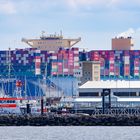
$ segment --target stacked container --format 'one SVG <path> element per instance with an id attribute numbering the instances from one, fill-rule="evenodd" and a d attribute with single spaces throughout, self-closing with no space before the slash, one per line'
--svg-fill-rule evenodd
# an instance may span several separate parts
<path id="1" fill-rule="evenodd" d="M 114 73 L 115 71 L 115 76 L 120 77 L 120 62 L 122 54 L 122 51 L 115 51 L 115 68 Z"/>
<path id="2" fill-rule="evenodd" d="M 74 56 L 74 69 L 73 73 L 74 71 L 73 75 L 76 73 L 74 72 L 78 72 L 76 71 L 80 69 L 79 64 L 79 49 L 77 48 L 72 48 L 72 49 Z M 80 72 L 80 71 L 79 70 L 79 72 Z M 78 76 L 78 75 L 77 74 L 77 76 Z"/>
<path id="3" fill-rule="evenodd" d="M 122 80 L 122 77 L 128 79 L 131 75 L 131 78 L 134 78 L 139 76 L 140 68 L 140 56 L 139 58 L 140 51 L 138 50 L 129 50 L 116 51 L 108 50 L 104 51 L 98 50 L 100 51 L 91 51 L 88 53 L 89 58 L 88 59 L 92 61 L 99 60 L 101 65 L 101 77 L 104 78 L 104 76 L 109 79 L 110 78 L 121 78 Z"/>
<path id="4" fill-rule="evenodd" d="M 137 77 L 139 76 L 139 65 L 140 67 L 139 58 L 139 51 L 134 51 L 134 76 Z"/>
<path id="5" fill-rule="evenodd" d="M 35 53 L 35 75 L 40 75 L 41 73 L 40 69 L 41 59 L 40 54 L 40 50 L 36 50 Z"/>
<path id="6" fill-rule="evenodd" d="M 101 57 L 100 60 L 100 70 L 101 68 L 100 72 L 101 76 L 104 76 L 105 74 L 105 62 L 104 58 Z"/>
<path id="7" fill-rule="evenodd" d="M 58 53 L 51 53 L 49 57 L 48 55 L 49 61 L 50 68 L 49 66 L 50 71 L 50 75 L 54 76 L 57 75 L 57 76 L 62 75 L 70 75 L 74 76 L 75 69 L 76 70 L 80 69 L 79 68 L 79 52 L 78 48 L 67 49 L 67 50 L 61 48 L 61 49 L 58 50 Z"/>
<path id="8" fill-rule="evenodd" d="M 100 54 L 99 56 L 99 51 L 92 51 L 88 54 L 90 55 L 90 60 L 93 61 L 99 61 L 100 57 L 99 59 Z"/>
<path id="9" fill-rule="evenodd" d="M 10 62 L 12 67 L 11 70 L 14 74 L 18 74 L 29 75 L 29 73 L 32 75 L 36 74 L 37 75 L 44 74 L 46 69 L 49 76 L 58 76 L 69 75 L 74 76 L 76 72 L 76 74 L 80 73 L 79 62 L 79 57 L 81 61 L 85 60 L 85 56 L 83 57 L 83 52 L 80 54 L 78 48 L 65 49 L 61 49 L 60 48 L 58 52 L 53 52 L 41 51 L 34 48 L 29 48 L 27 49 L 20 49 L 4 51 L 0 51 L 0 74 L 3 75 L 7 75 L 9 62 Z M 89 52 L 84 52 L 86 56 L 86 60 L 95 61 L 100 61 L 100 66 L 101 78 L 114 78 L 117 76 L 119 79 L 120 77 L 127 78 L 131 75 L 133 79 L 134 78 L 140 78 L 139 76 L 140 70 L 140 51 L 138 50 L 133 50 L 127 51 L 129 50 L 120 51 L 104 50 L 106 51 L 101 50 L 97 51 L 98 50 L 94 50 Z M 9 57 L 9 51 L 10 53 L 10 60 Z"/>
<path id="10" fill-rule="evenodd" d="M 124 53 L 124 76 L 130 76 L 130 60 L 129 51 L 125 50 Z"/>
<path id="11" fill-rule="evenodd" d="M 109 74 L 110 76 L 114 76 L 114 51 L 110 51 L 109 58 Z"/>
<path id="12" fill-rule="evenodd" d="M 51 53 L 49 57 L 50 57 L 49 61 L 50 59 L 50 63 L 51 67 L 50 66 L 51 71 L 51 75 L 57 75 L 58 73 L 58 67 L 57 62 L 58 64 L 57 57 L 57 53 Z"/>

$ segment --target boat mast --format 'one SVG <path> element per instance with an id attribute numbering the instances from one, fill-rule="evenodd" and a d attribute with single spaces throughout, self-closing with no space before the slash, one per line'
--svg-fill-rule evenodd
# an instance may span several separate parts
<path id="1" fill-rule="evenodd" d="M 25 77 L 25 98 L 27 98 L 27 83 L 26 74 Z"/>
<path id="2" fill-rule="evenodd" d="M 11 49 L 9 48 L 7 56 L 8 70 L 8 96 L 10 93 L 10 84 L 11 70 L 11 64 L 10 60 L 11 54 Z"/>

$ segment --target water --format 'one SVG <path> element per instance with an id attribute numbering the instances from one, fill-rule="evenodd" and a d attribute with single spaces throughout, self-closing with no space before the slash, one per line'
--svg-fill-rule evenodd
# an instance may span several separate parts
<path id="1" fill-rule="evenodd" d="M 36 127 L 24 126 L 26 127 L 20 126 L 22 127 L 0 127 L 0 140 L 140 140 L 140 127 L 105 127 L 99 126 L 95 127 L 95 126 L 91 127 L 85 126 L 87 127 L 77 127 L 73 126 L 67 127 L 61 126 L 63 127 L 57 126 L 56 127 L 50 126 L 40 127 Z"/>

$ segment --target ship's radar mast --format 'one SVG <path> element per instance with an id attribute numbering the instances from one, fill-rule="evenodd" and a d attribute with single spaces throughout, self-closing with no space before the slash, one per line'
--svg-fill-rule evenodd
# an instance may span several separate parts
<path id="1" fill-rule="evenodd" d="M 45 35 L 44 36 L 45 32 L 46 31 L 42 31 L 42 37 L 46 36 Z"/>

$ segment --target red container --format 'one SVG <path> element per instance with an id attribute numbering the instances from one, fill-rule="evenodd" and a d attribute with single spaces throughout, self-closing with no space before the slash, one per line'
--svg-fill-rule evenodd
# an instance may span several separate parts
<path id="1" fill-rule="evenodd" d="M 57 75 L 59 73 L 55 72 L 51 72 L 51 75 Z"/>
<path id="2" fill-rule="evenodd" d="M 74 69 L 79 69 L 79 66 L 74 66 Z"/>
<path id="3" fill-rule="evenodd" d="M 73 59 L 69 59 L 68 62 L 69 63 L 74 63 L 74 60 Z"/>
<path id="4" fill-rule="evenodd" d="M 58 54 L 57 58 L 59 59 L 57 60 L 62 60 L 63 59 L 63 55 L 62 54 Z"/>
<path id="5" fill-rule="evenodd" d="M 127 68 L 128 67 L 129 69 L 130 65 L 128 64 L 126 64 L 123 66 Z"/>
<path id="6" fill-rule="evenodd" d="M 139 63 L 137 63 L 133 65 L 135 66 L 133 67 L 139 67 Z"/>
<path id="7" fill-rule="evenodd" d="M 130 71 L 129 67 L 125 67 L 124 70 L 124 75 L 129 75 Z"/>
<path id="8" fill-rule="evenodd" d="M 68 67 L 71 71 L 72 68 L 73 71 L 74 67 L 73 65 L 69 65 Z"/>
<path id="9" fill-rule="evenodd" d="M 40 67 L 40 63 L 38 62 L 36 62 L 35 65 L 36 67 Z"/>
<path id="10" fill-rule="evenodd" d="M 114 64 L 110 64 L 110 67 L 114 67 Z"/>
<path id="11" fill-rule="evenodd" d="M 42 57 L 38 56 L 35 56 L 35 59 L 40 59 Z"/>
<path id="12" fill-rule="evenodd" d="M 67 59 L 66 60 L 69 58 L 68 55 L 69 54 L 63 54 L 63 59 Z M 73 57 L 72 56 L 72 58 L 73 58 Z"/>
<path id="13" fill-rule="evenodd" d="M 63 54 L 67 53 L 66 52 L 66 50 L 59 50 L 58 53 Z"/>
<path id="14" fill-rule="evenodd" d="M 58 75 L 62 75 L 63 73 L 64 72 L 58 71 Z"/>
<path id="15" fill-rule="evenodd" d="M 78 48 L 73 48 L 70 50 L 77 51 L 80 49 Z"/>
<path id="16" fill-rule="evenodd" d="M 58 62 L 58 66 L 62 66 L 63 63 L 62 62 Z"/>
<path id="17" fill-rule="evenodd" d="M 134 73 L 139 73 L 139 70 L 134 70 Z"/>

